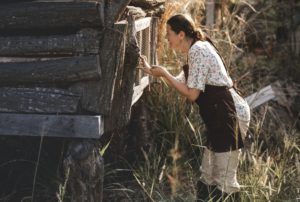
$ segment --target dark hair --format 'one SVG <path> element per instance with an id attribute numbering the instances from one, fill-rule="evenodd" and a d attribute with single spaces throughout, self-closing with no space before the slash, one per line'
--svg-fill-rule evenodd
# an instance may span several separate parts
<path id="1" fill-rule="evenodd" d="M 217 48 L 209 37 L 205 34 L 203 32 L 201 29 L 197 29 L 193 20 L 187 15 L 181 14 L 177 14 L 168 19 L 167 24 L 170 25 L 171 29 L 177 34 L 181 31 L 183 31 L 187 37 L 191 38 L 195 42 L 199 40 L 202 41 L 208 41 L 215 49 L 217 53 L 220 57 L 221 58 L 225 68 L 227 71 L 227 67 L 225 62 L 223 58 L 220 54 Z M 184 74 L 187 81 L 188 75 L 188 71 L 189 67 L 187 64 L 182 67 L 184 71 Z"/>
<path id="2" fill-rule="evenodd" d="M 199 40 L 203 41 L 208 39 L 202 31 L 201 29 L 197 29 L 193 21 L 189 16 L 181 14 L 179 14 L 172 16 L 167 22 L 168 26 L 169 24 L 171 28 L 177 35 L 180 31 L 183 31 L 187 37 L 194 39 L 195 41 Z"/>

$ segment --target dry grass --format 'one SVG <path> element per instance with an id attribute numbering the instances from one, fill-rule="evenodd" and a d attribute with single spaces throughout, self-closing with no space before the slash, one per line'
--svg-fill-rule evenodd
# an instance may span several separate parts
<path id="1" fill-rule="evenodd" d="M 201 160 L 202 146 L 205 141 L 203 137 L 203 124 L 199 122 L 198 108 L 193 106 L 192 112 L 186 117 L 184 100 L 176 94 L 174 90 L 170 89 L 164 85 L 160 86 L 153 85 L 148 100 L 152 123 L 152 142 L 155 148 L 152 152 L 144 153 L 145 162 L 133 166 L 134 175 L 143 191 L 147 195 L 143 200 L 160 201 L 193 201 L 195 197 L 195 184 L 200 174 L 199 168 Z M 300 144 L 299 132 L 295 126 L 295 120 L 292 115 L 286 112 L 287 108 L 275 102 L 270 103 L 252 112 L 252 119 L 249 132 L 252 138 L 247 144 L 240 161 L 240 167 L 238 175 L 239 180 L 242 185 L 241 201 L 291 201 L 299 198 L 300 170 L 299 160 Z M 202 27 L 214 41 L 230 67 L 230 72 L 233 77 L 241 80 L 240 85 L 245 93 L 250 94 L 265 85 L 278 79 L 278 66 L 280 66 L 280 59 L 275 56 L 272 60 L 266 56 L 257 56 L 247 53 L 241 46 L 245 41 L 245 32 L 262 13 L 272 9 L 268 6 L 258 11 L 245 1 L 240 5 L 230 10 L 226 7 L 223 8 L 223 22 L 210 29 Z M 173 52 L 167 49 L 167 43 L 165 39 L 165 23 L 169 17 L 176 13 L 190 13 L 198 23 L 203 20 L 204 1 L 171 0 L 166 3 L 166 12 L 161 20 L 158 52 L 160 63 L 166 65 L 174 72 L 178 71 L 179 67 L 185 59 L 182 55 Z M 238 12 L 245 7 L 253 11 L 253 15 L 247 19 Z"/>

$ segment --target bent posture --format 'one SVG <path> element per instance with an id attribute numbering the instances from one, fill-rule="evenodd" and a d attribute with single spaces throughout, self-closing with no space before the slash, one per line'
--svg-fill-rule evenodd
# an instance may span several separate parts
<path id="1" fill-rule="evenodd" d="M 147 62 L 145 58 L 142 58 L 146 72 L 156 77 L 162 77 L 181 94 L 191 101 L 196 102 L 200 109 L 200 114 L 207 128 L 207 144 L 202 157 L 201 176 L 197 184 L 197 201 L 206 201 L 213 198 L 216 202 L 221 198 L 230 198 L 234 201 L 238 201 L 240 186 L 236 178 L 239 157 L 243 146 L 243 140 L 249 127 L 250 115 L 249 107 L 247 103 L 234 89 L 232 80 L 229 76 L 223 61 L 215 47 L 209 38 L 204 35 L 200 29 L 196 29 L 193 22 L 189 17 L 180 14 L 172 17 L 167 21 L 167 37 L 170 47 L 187 54 L 187 63 L 179 75 L 175 77 L 170 74 L 164 67 L 158 66 L 150 66 Z"/>

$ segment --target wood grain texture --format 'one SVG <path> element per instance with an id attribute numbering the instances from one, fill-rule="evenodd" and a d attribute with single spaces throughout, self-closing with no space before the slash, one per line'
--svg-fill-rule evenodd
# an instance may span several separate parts
<path id="1" fill-rule="evenodd" d="M 39 136 L 58 137 L 81 138 L 100 138 L 103 132 L 103 122 L 101 116 L 94 116 L 72 115 L 48 115 L 26 114 L 18 114 L 0 113 L 0 135 L 13 136 Z"/>

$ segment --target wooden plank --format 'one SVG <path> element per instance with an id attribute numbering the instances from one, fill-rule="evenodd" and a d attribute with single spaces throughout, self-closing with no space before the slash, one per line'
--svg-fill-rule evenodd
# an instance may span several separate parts
<path id="1" fill-rule="evenodd" d="M 77 110 L 80 96 L 70 92 L 62 89 L 50 88 L 38 88 L 40 87 L 32 88 L 22 88 L 2 87 L 0 90 L 0 112 L 9 112 L 38 113 L 58 114 L 65 113 L 75 113 Z"/>
<path id="2" fill-rule="evenodd" d="M 83 80 L 95 79 L 99 79 L 101 75 L 99 56 L 77 56 L 79 57 L 64 58 L 48 60 L 44 61 L 22 62 L 4 63 L 0 63 L 0 85 L 14 84 L 37 83 L 50 83 L 63 82 L 65 83 Z"/>
<path id="3" fill-rule="evenodd" d="M 0 113 L 0 135 L 15 136 L 38 136 L 57 137 L 80 138 L 99 138 L 103 133 L 103 119 L 101 116 L 65 115 L 48 115 L 26 114 L 20 114 Z"/>
<path id="4" fill-rule="evenodd" d="M 149 76 L 144 76 L 141 80 L 139 85 L 138 85 L 133 88 L 133 95 L 132 99 L 131 106 L 135 104 L 139 99 L 142 95 L 143 94 L 143 90 L 149 85 Z"/>
<path id="5" fill-rule="evenodd" d="M 142 18 L 135 21 L 135 26 L 136 32 L 142 31 L 143 30 L 149 27 L 150 27 L 151 23 L 151 17 L 145 17 L 147 18 Z"/>
<path id="6" fill-rule="evenodd" d="M 93 29 L 82 29 L 77 34 L 65 35 L 39 36 L 16 36 L 0 37 L 0 56 L 32 56 L 36 55 L 41 56 L 52 56 L 63 55 L 88 54 L 99 54 L 99 38 L 100 32 Z"/>
<path id="7" fill-rule="evenodd" d="M 255 108 L 264 103 L 270 100 L 275 98 L 275 93 L 272 88 L 271 85 L 268 85 L 257 92 L 247 97 L 246 98 L 247 103 L 248 103 L 251 109 Z"/>
<path id="8" fill-rule="evenodd" d="M 19 35 L 25 33 L 32 33 L 36 35 L 41 33 L 44 34 L 49 34 L 49 29 L 58 33 L 72 32 L 81 28 L 97 28 L 99 29 L 103 27 L 103 19 L 100 19 L 101 14 L 99 12 L 98 5 L 105 2 L 99 2 L 29 2 L 6 4 L 0 4 L 0 35 Z"/>

